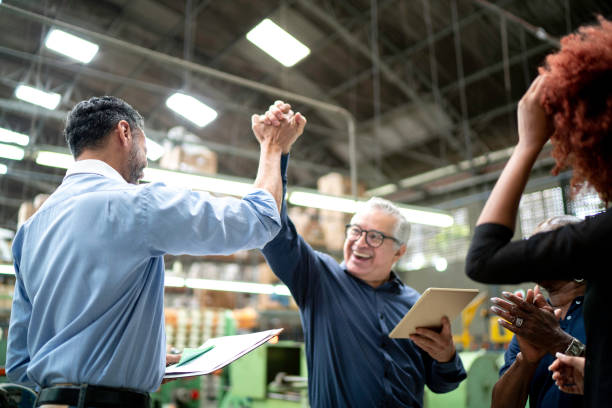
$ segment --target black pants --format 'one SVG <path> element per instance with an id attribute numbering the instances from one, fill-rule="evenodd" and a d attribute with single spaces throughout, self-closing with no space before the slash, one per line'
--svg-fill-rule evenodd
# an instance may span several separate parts
<path id="1" fill-rule="evenodd" d="M 101 408 L 116 408 L 123 407 L 146 408 L 150 407 L 149 394 L 128 389 L 116 388 L 84 384 L 78 386 L 54 386 L 42 389 L 38 396 L 35 406 L 47 404 L 63 404 L 73 406 L 80 408 L 92 407 Z"/>

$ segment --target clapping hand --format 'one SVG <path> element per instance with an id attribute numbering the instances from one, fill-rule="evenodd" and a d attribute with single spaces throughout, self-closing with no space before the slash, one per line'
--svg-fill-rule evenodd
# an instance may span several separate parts
<path id="1" fill-rule="evenodd" d="M 529 289 L 524 300 L 521 296 L 506 292 L 502 293 L 505 299 L 491 298 L 493 305 L 490 311 L 504 319 L 499 319 L 499 324 L 516 334 L 520 349 L 523 356 L 528 362 L 538 362 L 548 351 L 552 354 L 565 346 L 571 341 L 571 337 L 561 329 L 559 324 L 560 310 L 554 310 L 539 292 L 539 286 L 533 290 Z"/>

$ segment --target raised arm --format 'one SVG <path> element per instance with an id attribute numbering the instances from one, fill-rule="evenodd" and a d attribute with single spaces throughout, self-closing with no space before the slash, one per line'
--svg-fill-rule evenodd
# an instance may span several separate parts
<path id="1" fill-rule="evenodd" d="M 518 104 L 518 123 L 519 141 L 485 205 L 476 225 L 487 223 L 494 223 L 503 225 L 513 230 L 519 203 L 531 170 L 544 145 L 551 135 L 548 119 L 540 102 L 542 89 L 542 85 L 546 79 L 546 75 L 540 75 L 533 82 Z"/>
<path id="2" fill-rule="evenodd" d="M 293 144 L 303 132 L 307 120 L 299 113 L 293 115 L 289 105 L 278 100 L 274 105 L 270 106 L 269 110 L 264 116 L 252 115 L 252 129 L 261 147 L 258 171 L 254 186 L 269 191 L 274 197 L 280 212 L 282 200 L 282 188 L 280 170 L 280 154 L 288 154 Z M 273 118 L 274 122 L 269 125 L 265 123 Z"/>

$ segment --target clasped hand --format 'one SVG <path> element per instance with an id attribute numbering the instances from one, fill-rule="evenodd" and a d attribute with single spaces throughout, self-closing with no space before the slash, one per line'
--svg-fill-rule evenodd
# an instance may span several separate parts
<path id="1" fill-rule="evenodd" d="M 303 132 L 306 122 L 306 118 L 299 113 L 294 113 L 291 109 L 291 105 L 287 104 L 282 101 L 277 101 L 262 115 L 252 114 L 252 129 L 258 141 L 262 146 L 271 145 L 276 146 L 281 148 L 283 153 L 289 153 L 291 146 Z"/>

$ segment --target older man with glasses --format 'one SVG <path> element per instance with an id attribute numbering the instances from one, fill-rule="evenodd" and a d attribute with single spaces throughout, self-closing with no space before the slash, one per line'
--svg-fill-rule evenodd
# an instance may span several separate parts
<path id="1" fill-rule="evenodd" d="M 262 249 L 264 256 L 277 276 L 288 286 L 300 309 L 305 339 L 308 370 L 309 403 L 314 407 L 422 407 L 425 383 L 434 392 L 447 392 L 455 389 L 466 376 L 462 363 L 455 351 L 448 319 L 444 318 L 440 332 L 421 328 L 413 339 L 390 339 L 389 333 L 419 298 L 419 292 L 403 284 L 391 268 L 405 252 L 411 226 L 393 204 L 384 199 L 372 198 L 352 219 L 346 230 L 344 246 L 344 262 L 340 264 L 329 255 L 313 250 L 297 232 L 288 215 L 284 201 L 281 212 L 281 232 Z M 289 114 L 274 106 L 267 112 L 265 123 L 270 126 L 288 126 Z M 285 195 L 287 178 L 288 153 L 281 158 L 281 170 Z"/>

